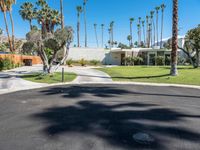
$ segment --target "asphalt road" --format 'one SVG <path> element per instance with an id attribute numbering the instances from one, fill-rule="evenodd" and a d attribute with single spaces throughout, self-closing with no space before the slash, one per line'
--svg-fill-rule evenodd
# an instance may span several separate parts
<path id="1" fill-rule="evenodd" d="M 149 149 L 170 150 L 200 150 L 200 90 L 182 88 L 166 87 L 137 86 L 131 85 L 67 85 L 34 90 L 23 91 L 0 96 L 0 150 L 130 150 L 140 149 L 145 150 Z M 132 137 L 134 133 L 143 132 L 150 134 L 155 139 L 154 143 L 147 145 L 136 143 Z"/>

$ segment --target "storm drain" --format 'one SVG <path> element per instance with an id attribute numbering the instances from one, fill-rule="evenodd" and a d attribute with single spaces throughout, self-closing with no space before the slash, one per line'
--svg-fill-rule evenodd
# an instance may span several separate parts
<path id="1" fill-rule="evenodd" d="M 134 133 L 133 138 L 135 141 L 136 142 L 140 144 L 144 144 L 147 145 L 151 144 L 155 142 L 155 139 L 150 135 L 146 133 L 144 133 L 140 132 L 135 134 Z"/>

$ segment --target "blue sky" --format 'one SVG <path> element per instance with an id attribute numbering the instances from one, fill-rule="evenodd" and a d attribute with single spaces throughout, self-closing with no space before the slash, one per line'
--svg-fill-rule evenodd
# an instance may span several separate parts
<path id="1" fill-rule="evenodd" d="M 98 23 L 98 36 L 100 42 L 101 36 L 101 30 L 100 26 L 102 23 L 105 24 L 105 41 L 108 41 L 108 34 L 107 30 L 111 21 L 115 21 L 114 30 L 114 39 L 119 42 L 128 43 L 127 39 L 127 35 L 129 35 L 129 18 L 133 16 L 136 20 L 139 17 L 145 18 L 146 15 L 153 9 L 164 2 L 167 6 L 165 13 L 164 28 L 164 34 L 163 38 L 170 37 L 172 33 L 171 34 L 172 18 L 171 20 L 172 14 L 172 0 L 88 0 L 87 9 L 88 33 L 88 40 L 89 46 L 95 46 L 95 37 L 93 25 L 94 23 Z M 200 15 L 199 11 L 200 5 L 200 0 L 179 0 L 179 21 L 180 35 L 184 35 L 188 30 L 200 24 Z M 26 1 L 33 2 L 36 0 L 17 0 L 17 4 L 13 8 L 13 14 L 15 26 L 15 31 L 16 37 L 24 38 L 26 33 L 29 31 L 29 25 L 27 21 L 23 21 L 20 16 L 18 12 L 21 4 Z M 64 0 L 64 6 L 65 24 L 73 27 L 75 32 L 76 30 L 76 24 L 77 20 L 76 5 L 82 5 L 83 0 Z M 49 4 L 56 9 L 59 9 L 59 0 L 48 0 Z M 83 16 L 81 19 L 81 46 L 84 42 L 84 35 Z M 135 21 L 133 26 L 134 35 L 133 39 L 137 39 L 137 21 Z M 2 13 L 0 13 L 0 28 L 6 29 L 5 27 Z M 74 44 L 77 41 L 76 36 L 76 32 L 75 33 Z"/>

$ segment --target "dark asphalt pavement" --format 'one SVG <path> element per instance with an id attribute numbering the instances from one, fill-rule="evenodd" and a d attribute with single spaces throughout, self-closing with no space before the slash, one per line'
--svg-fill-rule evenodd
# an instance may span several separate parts
<path id="1" fill-rule="evenodd" d="M 152 149 L 167 150 L 200 150 L 200 90 L 183 88 L 143 86 L 127 85 L 66 85 L 34 90 L 23 91 L 0 96 L 0 150 L 139 150 L 148 150 Z M 144 132 L 150 134 L 156 141 L 149 145 L 140 144 L 134 141 L 132 135 L 139 132 Z"/>

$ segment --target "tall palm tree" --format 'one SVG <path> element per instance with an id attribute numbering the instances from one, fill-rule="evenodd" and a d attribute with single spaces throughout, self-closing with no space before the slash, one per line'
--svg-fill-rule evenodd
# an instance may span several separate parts
<path id="1" fill-rule="evenodd" d="M 64 26 L 64 21 L 63 8 L 63 0 L 60 0 L 60 5 L 61 19 L 61 27 L 63 30 Z"/>
<path id="2" fill-rule="evenodd" d="M 159 43 L 158 44 L 159 40 L 159 36 L 158 38 L 159 34 L 158 36 L 159 32 L 158 34 L 158 27 L 159 29 L 158 24 L 158 20 L 159 20 L 158 16 L 160 8 L 160 6 L 156 7 L 155 6 L 156 14 L 156 33 L 157 37 L 156 35 L 157 39 L 157 47 Z"/>
<path id="3" fill-rule="evenodd" d="M 129 41 L 129 45 L 131 49 L 132 47 L 131 41 L 132 37 L 133 36 L 129 35 L 128 34 L 127 39 Z"/>
<path id="4" fill-rule="evenodd" d="M 164 19 L 164 11 L 166 7 L 165 3 L 164 5 L 163 3 L 161 6 L 162 17 L 161 24 L 161 35 L 160 39 L 161 37 L 160 42 L 161 40 L 160 44 L 160 48 L 162 48 L 163 43 L 162 39 L 163 41 L 162 37 L 163 39 L 163 29 L 164 23 L 163 25 Z"/>
<path id="5" fill-rule="evenodd" d="M 146 16 L 146 45 L 149 49 L 149 16 Z"/>
<path id="6" fill-rule="evenodd" d="M 150 22 L 148 25 L 148 48 L 150 48 L 150 44 L 152 40 L 151 41 L 152 35 L 151 37 L 152 31 L 152 24 Z"/>
<path id="7" fill-rule="evenodd" d="M 6 3 L 8 12 L 9 12 L 10 19 L 12 28 L 12 46 L 14 52 L 15 50 L 15 42 L 14 29 L 14 23 L 12 13 L 12 5 L 15 4 L 16 4 L 16 0 L 7 0 Z"/>
<path id="8" fill-rule="evenodd" d="M 155 11 L 151 11 L 150 13 L 151 23 L 151 32 L 150 30 L 151 34 L 151 46 L 153 46 L 153 40 L 154 42 L 154 46 L 155 44 L 155 40 L 156 40 L 155 36 L 156 32 L 155 34 L 155 29 L 154 16 Z M 153 25 L 153 29 L 152 31 L 152 27 Z M 154 35 L 154 39 L 153 36 L 153 34 Z M 154 30 L 154 34 L 153 33 Z"/>
<path id="9" fill-rule="evenodd" d="M 138 18 L 139 30 L 139 43 L 138 43 L 140 47 L 141 43 L 141 40 L 142 42 L 141 37 L 141 17 Z"/>
<path id="10" fill-rule="evenodd" d="M 137 46 L 140 47 L 140 24 L 137 24 L 138 34 L 138 41 Z"/>
<path id="11" fill-rule="evenodd" d="M 94 24 L 94 28 L 96 41 L 97 47 L 99 47 L 98 39 L 97 32 L 97 24 Z"/>
<path id="12" fill-rule="evenodd" d="M 84 0 L 83 4 L 84 18 L 85 32 L 85 47 L 87 47 L 87 26 L 86 13 L 86 5 L 88 0 Z"/>
<path id="13" fill-rule="evenodd" d="M 78 6 L 76 7 L 77 11 L 77 46 L 80 47 L 80 15 L 82 12 L 83 11 L 82 6 Z"/>
<path id="14" fill-rule="evenodd" d="M 4 16 L 4 20 L 6 28 L 6 29 L 8 40 L 10 51 L 13 52 L 12 42 L 10 36 L 9 30 L 8 27 L 7 16 L 6 18 L 7 6 L 6 1 L 2 0 L 0 0 L 0 9 Z"/>
<path id="15" fill-rule="evenodd" d="M 21 8 L 19 12 L 23 19 L 24 20 L 28 20 L 30 25 L 30 30 L 32 30 L 32 21 L 35 17 L 35 16 L 36 11 L 35 13 L 34 8 L 33 4 L 29 2 L 22 3 L 24 4 L 19 8 Z"/>
<path id="16" fill-rule="evenodd" d="M 129 19 L 130 21 L 130 32 L 131 40 L 131 44 L 130 46 L 132 49 L 133 45 L 133 37 L 132 26 L 134 19 L 135 18 L 131 18 Z"/>
<path id="17" fill-rule="evenodd" d="M 102 36 L 102 49 L 104 46 L 104 24 L 101 24 Z"/>
<path id="18" fill-rule="evenodd" d="M 112 48 L 114 44 L 114 28 L 113 30 L 114 26 L 114 22 L 113 20 L 110 24 L 111 34 L 111 44 Z"/>
<path id="19" fill-rule="evenodd" d="M 144 45 L 146 45 L 146 41 L 145 30 L 145 21 L 143 19 L 142 23 L 143 31 Z"/>
<path id="20" fill-rule="evenodd" d="M 178 42 L 178 0 L 173 0 L 173 20 L 172 35 L 172 45 L 171 60 L 171 69 L 170 73 L 172 76 L 176 76 L 178 75 L 177 66 L 177 58 Z"/>
<path id="21" fill-rule="evenodd" d="M 112 39 L 111 32 L 111 28 L 109 28 L 108 31 L 109 35 L 109 39 L 108 43 L 111 50 L 111 43 Z"/>

